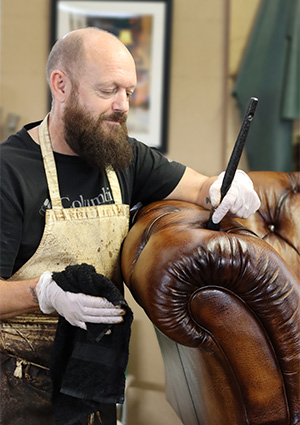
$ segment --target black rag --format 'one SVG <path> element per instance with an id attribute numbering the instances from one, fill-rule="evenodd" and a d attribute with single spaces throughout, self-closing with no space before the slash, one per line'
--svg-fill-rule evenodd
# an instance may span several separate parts
<path id="1" fill-rule="evenodd" d="M 60 315 L 52 352 L 50 368 L 50 373 L 53 385 L 52 399 L 56 423 L 58 425 L 71 425 L 91 414 L 101 410 L 105 404 L 124 403 L 125 381 L 125 375 L 129 353 L 129 343 L 133 314 L 120 291 L 108 278 L 96 272 L 93 266 L 84 263 L 79 265 L 68 266 L 64 271 L 53 273 L 53 280 L 65 291 L 80 293 L 107 298 L 112 304 L 120 306 L 126 310 L 123 322 L 118 324 L 97 324 L 87 323 L 87 331 L 73 326 Z"/>

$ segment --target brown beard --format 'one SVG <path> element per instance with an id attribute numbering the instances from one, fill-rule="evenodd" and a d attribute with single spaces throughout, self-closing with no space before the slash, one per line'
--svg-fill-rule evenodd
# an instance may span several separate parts
<path id="1" fill-rule="evenodd" d="M 116 112 L 110 115 L 101 114 L 96 120 L 80 106 L 74 97 L 71 98 L 65 109 L 63 117 L 64 125 L 64 136 L 67 143 L 76 154 L 90 165 L 97 168 L 102 171 L 111 166 L 114 170 L 119 171 L 123 170 L 130 165 L 132 158 L 132 150 L 131 146 L 128 142 L 128 133 L 126 124 L 127 116 L 122 113 Z M 118 125 L 110 125 L 111 129 L 103 122 L 107 119 L 121 123 Z"/>

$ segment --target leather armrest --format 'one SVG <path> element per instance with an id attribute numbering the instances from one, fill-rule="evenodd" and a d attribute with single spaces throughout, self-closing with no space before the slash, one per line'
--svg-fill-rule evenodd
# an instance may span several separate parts
<path id="1" fill-rule="evenodd" d="M 219 327 L 231 326 L 233 331 L 236 326 L 243 323 L 243 317 L 248 317 L 267 334 L 271 349 L 275 350 L 283 372 L 289 382 L 288 395 L 294 405 L 298 404 L 299 390 L 299 372 L 300 330 L 300 293 L 298 279 L 272 247 L 236 221 L 228 219 L 223 219 L 220 233 L 205 229 L 209 216 L 209 212 L 196 205 L 178 201 L 162 201 L 150 205 L 142 209 L 137 218 L 124 243 L 122 251 L 122 268 L 125 281 L 136 300 L 143 308 L 155 326 L 169 338 L 183 345 L 194 347 L 206 344 L 210 336 Z M 225 314 L 221 314 L 227 302 L 228 308 Z"/>

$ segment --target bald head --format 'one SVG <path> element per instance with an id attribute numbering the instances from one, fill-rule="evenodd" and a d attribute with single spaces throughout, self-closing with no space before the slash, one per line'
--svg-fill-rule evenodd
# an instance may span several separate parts
<path id="1" fill-rule="evenodd" d="M 56 42 L 49 55 L 46 71 L 47 71 L 47 79 L 50 86 L 50 76 L 54 70 L 59 69 L 65 72 L 69 77 L 74 85 L 76 83 L 77 79 L 83 70 L 87 60 L 92 59 L 96 56 L 102 56 L 104 62 L 109 56 L 117 55 L 129 56 L 133 63 L 133 59 L 130 53 L 124 44 L 114 35 L 98 28 L 89 28 L 91 27 L 72 31 Z"/>

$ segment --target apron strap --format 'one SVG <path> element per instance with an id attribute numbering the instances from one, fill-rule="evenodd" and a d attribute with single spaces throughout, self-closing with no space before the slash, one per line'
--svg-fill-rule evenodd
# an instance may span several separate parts
<path id="1" fill-rule="evenodd" d="M 40 144 L 45 170 L 50 196 L 52 207 L 52 209 L 62 209 L 61 197 L 60 196 L 56 166 L 49 133 L 48 128 L 48 121 L 49 113 L 40 125 L 39 128 L 39 138 Z"/>
<path id="2" fill-rule="evenodd" d="M 115 204 L 122 204 L 122 198 L 120 186 L 116 172 L 110 167 L 109 166 L 106 170 L 106 172 L 109 183 L 112 193 Z"/>
<path id="3" fill-rule="evenodd" d="M 46 175 L 50 196 L 52 207 L 54 209 L 62 209 L 62 206 L 59 188 L 55 161 L 48 128 L 48 121 L 49 113 L 40 125 L 39 130 L 39 137 L 42 154 Z M 110 167 L 105 170 L 107 175 L 107 176 L 112 193 L 115 204 L 122 204 L 122 196 L 120 186 L 116 172 Z"/>

